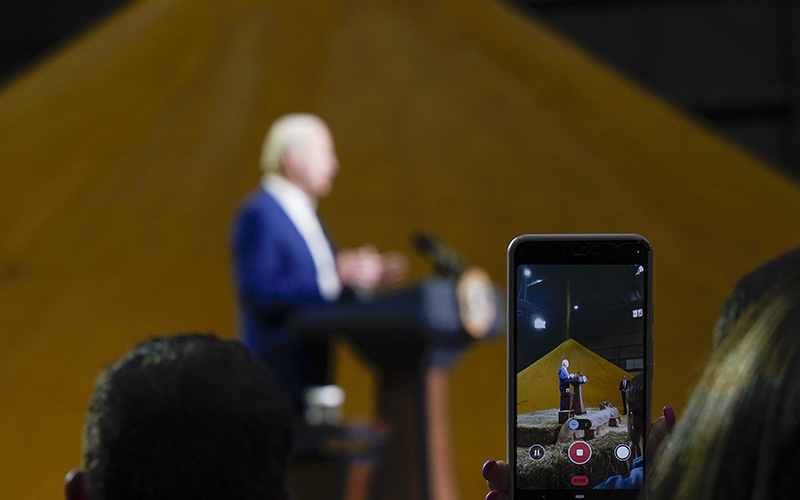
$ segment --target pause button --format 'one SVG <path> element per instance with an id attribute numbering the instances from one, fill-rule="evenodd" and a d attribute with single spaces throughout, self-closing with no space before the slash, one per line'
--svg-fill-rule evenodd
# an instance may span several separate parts
<path id="1" fill-rule="evenodd" d="M 536 445 L 531 446 L 529 450 L 529 455 L 534 461 L 538 461 L 545 457 L 545 450 L 543 446 L 538 444 L 534 444 Z"/>

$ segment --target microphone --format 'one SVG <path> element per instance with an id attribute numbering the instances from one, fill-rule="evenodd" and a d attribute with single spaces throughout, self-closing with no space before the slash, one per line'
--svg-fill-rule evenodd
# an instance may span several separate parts
<path id="1" fill-rule="evenodd" d="M 467 269 L 467 263 L 458 253 L 434 237 L 422 232 L 418 232 L 413 238 L 414 247 L 431 261 L 437 274 L 449 277 L 458 277 Z"/>

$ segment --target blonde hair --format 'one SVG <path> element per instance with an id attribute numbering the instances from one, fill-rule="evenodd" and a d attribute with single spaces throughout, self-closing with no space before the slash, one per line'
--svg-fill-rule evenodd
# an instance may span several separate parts
<path id="1" fill-rule="evenodd" d="M 266 174 L 281 172 L 281 156 L 288 149 L 299 152 L 304 145 L 310 131 L 317 127 L 327 130 L 327 125 L 324 120 L 316 115 L 308 113 L 292 113 L 280 117 L 274 121 L 263 142 L 260 163 L 262 172 Z"/>
<path id="2" fill-rule="evenodd" d="M 769 300 L 753 304 L 735 323 L 711 359 L 693 394 L 684 416 L 680 419 L 675 431 L 660 451 L 648 488 L 648 500 L 767 499 L 793 496 L 800 485 L 800 462 L 792 458 L 800 441 L 800 327 L 800 288 L 794 283 L 773 291 Z"/>

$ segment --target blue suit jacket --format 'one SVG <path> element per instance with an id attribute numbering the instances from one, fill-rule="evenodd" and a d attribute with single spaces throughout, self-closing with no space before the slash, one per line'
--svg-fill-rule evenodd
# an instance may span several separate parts
<path id="1" fill-rule="evenodd" d="M 302 390 L 309 385 L 326 383 L 328 367 L 328 342 L 310 342 L 295 335 L 286 326 L 286 321 L 299 306 L 325 303 L 319 292 L 316 277 L 316 269 L 310 252 L 304 240 L 284 211 L 272 196 L 262 189 L 258 189 L 245 199 L 234 222 L 232 241 L 232 252 L 235 279 L 239 302 L 239 333 L 242 340 L 248 347 L 266 362 L 288 390 L 297 410 L 301 409 Z"/>
<path id="2" fill-rule="evenodd" d="M 559 390 L 563 392 L 569 385 L 569 383 L 564 381 L 570 379 L 569 373 L 565 367 L 561 366 L 558 371 L 559 385 Z"/>

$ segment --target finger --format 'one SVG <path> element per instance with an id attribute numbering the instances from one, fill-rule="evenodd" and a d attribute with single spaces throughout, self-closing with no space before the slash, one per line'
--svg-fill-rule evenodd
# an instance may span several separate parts
<path id="1" fill-rule="evenodd" d="M 671 406 L 668 405 L 663 407 L 663 414 L 666 421 L 667 428 L 669 432 L 673 432 L 672 431 L 676 422 L 676 421 L 673 409 Z"/>
<path id="2" fill-rule="evenodd" d="M 359 253 L 363 255 L 380 255 L 377 249 L 374 245 L 370 244 L 365 244 L 358 248 Z"/>
<path id="3" fill-rule="evenodd" d="M 389 257 L 383 256 L 382 260 L 385 268 L 392 270 L 396 272 L 405 272 L 408 267 L 408 259 L 404 256 L 399 256 Z"/>
<path id="4" fill-rule="evenodd" d="M 664 417 L 660 417 L 655 420 L 651 426 L 647 437 L 646 448 L 646 463 L 652 463 L 652 459 L 656 456 L 656 452 L 663 441 L 669 433 L 667 421 Z"/>
<path id="5" fill-rule="evenodd" d="M 486 495 L 485 500 L 508 500 L 508 498 L 507 494 L 503 493 L 500 492 L 496 490 L 492 490 Z"/>
<path id="6" fill-rule="evenodd" d="M 407 265 L 394 262 L 388 262 L 384 261 L 383 272 L 383 280 L 388 283 L 393 283 L 402 281 L 405 277 L 407 273 Z"/>
<path id="7" fill-rule="evenodd" d="M 397 251 L 388 251 L 381 254 L 384 260 L 394 262 L 407 262 L 408 260 L 407 256 L 403 252 Z"/>
<path id="8" fill-rule="evenodd" d="M 506 462 L 500 461 L 488 460 L 484 465 L 482 469 L 482 473 L 487 482 L 488 485 L 491 490 L 496 490 L 502 493 L 506 493 L 508 489 L 508 466 Z"/>

